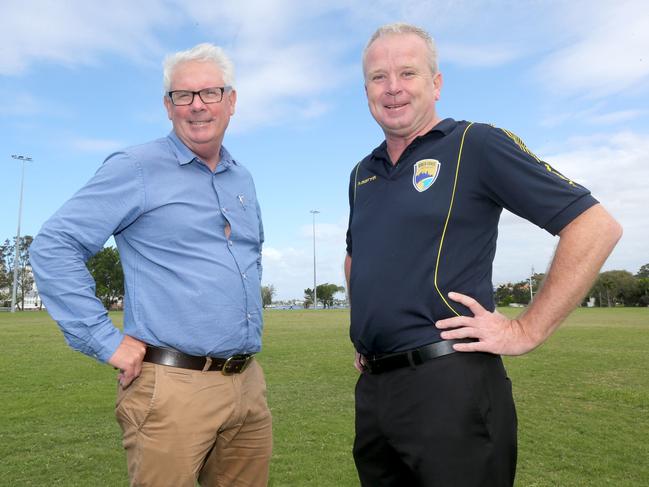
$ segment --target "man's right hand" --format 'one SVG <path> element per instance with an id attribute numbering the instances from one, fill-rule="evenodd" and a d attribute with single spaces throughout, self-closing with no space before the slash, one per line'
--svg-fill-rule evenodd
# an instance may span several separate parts
<path id="1" fill-rule="evenodd" d="M 132 337 L 126 335 L 117 349 L 107 362 L 121 371 L 118 377 L 120 385 L 125 388 L 129 386 L 133 380 L 139 376 L 141 372 L 143 359 L 146 351 L 146 345 L 142 342 Z"/>
<path id="2" fill-rule="evenodd" d="M 366 367 L 363 362 L 363 358 L 361 354 L 360 353 L 356 351 L 355 354 L 354 366 L 358 372 L 362 373 L 366 371 Z"/>

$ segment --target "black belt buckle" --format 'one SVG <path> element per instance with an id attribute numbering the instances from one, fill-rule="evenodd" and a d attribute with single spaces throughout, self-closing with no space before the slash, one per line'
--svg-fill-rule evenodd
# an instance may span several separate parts
<path id="1" fill-rule="evenodd" d="M 221 371 L 223 375 L 230 375 L 236 373 L 242 373 L 246 369 L 253 357 L 253 355 L 234 355 L 226 359 Z"/>

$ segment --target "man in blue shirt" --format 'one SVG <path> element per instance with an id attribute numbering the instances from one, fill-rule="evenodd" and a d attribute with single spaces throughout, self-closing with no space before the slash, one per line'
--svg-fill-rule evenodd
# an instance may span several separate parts
<path id="1" fill-rule="evenodd" d="M 385 133 L 385 141 L 355 167 L 351 174 L 349 191 L 350 211 L 345 268 L 351 300 L 351 338 L 357 351 L 355 365 L 361 373 L 356 388 L 356 434 L 353 454 L 363 487 L 403 486 L 513 486 L 516 463 L 516 417 L 511 387 L 499 355 L 521 355 L 541 345 L 585 295 L 621 234 L 620 226 L 585 188 L 573 182 L 534 155 L 514 133 L 487 125 L 439 118 L 435 108 L 443 87 L 433 41 L 425 31 L 409 24 L 394 24 L 380 27 L 371 38 L 362 57 L 369 110 Z M 500 215 L 504 207 L 561 238 L 543 286 L 525 312 L 513 321 L 495 311 L 491 277 Z"/>
<path id="2" fill-rule="evenodd" d="M 260 285 L 263 230 L 254 184 L 249 173 L 221 144 L 236 103 L 232 63 L 219 47 L 202 44 L 170 56 L 164 62 L 164 104 L 174 129 L 167 137 L 111 154 L 90 181 L 45 223 L 30 249 L 35 278 L 47 309 L 61 328 L 69 346 L 120 370 L 116 415 L 122 429 L 131 485 L 189 487 L 227 485 L 266 486 L 272 445 L 272 428 L 263 374 L 253 355 L 261 349 L 262 317 Z M 125 278 L 124 332 L 116 328 L 94 292 L 95 285 L 84 263 L 101 248 L 112 234 L 119 250 Z"/>

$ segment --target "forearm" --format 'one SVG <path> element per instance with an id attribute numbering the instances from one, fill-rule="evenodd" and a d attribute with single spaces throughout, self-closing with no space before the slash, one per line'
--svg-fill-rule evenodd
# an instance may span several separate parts
<path id="1" fill-rule="evenodd" d="M 116 153 L 109 157 L 90 180 L 48 220 L 34 240 L 30 252 L 36 283 L 49 313 L 58 323 L 71 347 L 104 362 L 108 361 L 123 339 L 123 335 L 112 323 L 105 308 L 95 294 L 95 283 L 86 266 L 87 259 L 101 249 L 110 236 L 126 228 L 137 219 L 143 210 L 145 201 L 142 169 L 137 161 L 125 153 Z"/>
<path id="2" fill-rule="evenodd" d="M 56 233 L 50 229 L 45 228 L 35 239 L 30 251 L 31 263 L 39 292 L 48 311 L 61 328 L 68 343 L 72 348 L 104 362 L 109 359 L 123 338 L 121 332 L 114 326 L 101 302 L 95 295 L 95 284 L 85 264 L 88 256 L 81 247 L 65 240 L 65 235 Z"/>
<path id="3" fill-rule="evenodd" d="M 352 259 L 350 255 L 346 254 L 344 262 L 344 271 L 346 282 L 346 287 L 348 300 L 350 300 L 350 281 L 351 267 Z"/>
<path id="4" fill-rule="evenodd" d="M 517 318 L 523 330 L 537 346 L 545 341 L 580 302 L 592 286 L 602 266 L 614 248 L 622 233 L 621 227 L 600 204 L 586 211 L 560 232 L 560 239 L 553 259 L 542 286 L 529 307 Z"/>

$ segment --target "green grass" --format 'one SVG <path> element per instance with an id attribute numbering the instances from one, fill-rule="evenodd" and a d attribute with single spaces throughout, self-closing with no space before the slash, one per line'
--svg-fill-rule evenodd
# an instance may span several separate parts
<path id="1" fill-rule="evenodd" d="M 519 418 L 519 464 L 516 486 L 637 486 L 649 484 L 649 359 L 649 309 L 578 309 L 543 347 L 526 356 L 505 359 L 513 383 Z M 127 486 L 125 461 L 118 427 L 113 417 L 115 371 L 67 348 L 56 325 L 43 313 L 0 313 L 0 486 Z M 274 311 L 266 312 L 264 350 L 259 359 L 265 369 L 274 424 L 275 443 L 270 486 L 300 486 L 345 487 L 358 485 L 351 453 L 353 434 L 353 388 L 357 376 L 352 366 L 353 351 L 348 338 L 348 311 Z M 115 322 L 121 322 L 122 314 L 114 314 Z"/>

